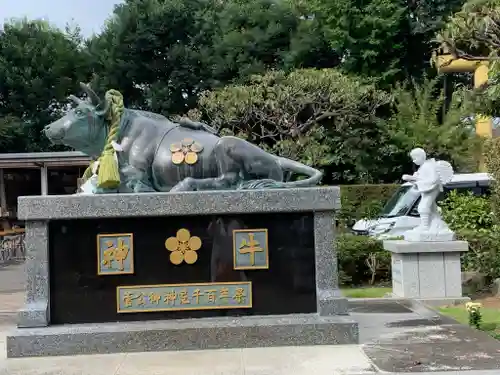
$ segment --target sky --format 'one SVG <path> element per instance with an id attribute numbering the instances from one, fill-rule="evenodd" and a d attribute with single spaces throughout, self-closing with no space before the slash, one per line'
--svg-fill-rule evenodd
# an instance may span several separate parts
<path id="1" fill-rule="evenodd" d="M 21 18 L 26 17 L 30 19 L 45 19 L 57 27 L 64 28 L 67 22 L 78 24 L 82 29 L 84 36 L 88 37 L 94 33 L 99 33 L 105 21 L 109 16 L 113 9 L 114 5 L 121 2 L 120 0 L 0 0 L 0 23 L 12 18 Z"/>

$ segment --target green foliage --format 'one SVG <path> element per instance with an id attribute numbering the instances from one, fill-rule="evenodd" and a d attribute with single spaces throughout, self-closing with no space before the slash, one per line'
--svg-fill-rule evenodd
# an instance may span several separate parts
<path id="1" fill-rule="evenodd" d="M 18 118 L 8 115 L 4 117 L 0 117 L 0 152 L 7 152 L 13 149 L 21 149 L 24 145 L 24 140 L 22 139 L 23 131 L 23 125 L 22 121 Z"/>
<path id="2" fill-rule="evenodd" d="M 366 185 L 343 185 L 340 187 L 341 191 L 341 209 L 337 217 L 341 227 L 349 227 L 357 220 L 365 218 L 369 219 L 377 216 L 380 212 L 386 202 L 393 194 L 399 186 L 395 184 L 368 184 Z"/>
<path id="3" fill-rule="evenodd" d="M 467 271 L 474 271 L 486 275 L 490 281 L 500 277 L 500 232 L 497 230 L 493 230 L 485 233 L 472 231 L 462 231 L 457 233 L 457 238 L 469 241 L 469 251 L 462 255 L 462 268 Z"/>
<path id="4" fill-rule="evenodd" d="M 481 140 L 475 133 L 475 127 L 471 120 L 472 104 L 462 91 L 457 91 L 449 98 L 447 111 L 443 115 L 443 107 L 445 103 L 445 91 L 439 88 L 439 79 L 426 79 L 421 83 L 414 82 L 397 86 L 393 92 L 394 100 L 394 114 L 387 123 L 387 128 L 395 151 L 403 151 L 406 155 L 400 155 L 400 158 L 407 157 L 408 150 L 418 147 L 424 148 L 428 154 L 436 158 L 451 161 L 457 171 L 477 171 L 478 160 L 481 150 Z"/>
<path id="5" fill-rule="evenodd" d="M 488 56 L 492 53 L 496 53 L 500 45 L 497 40 L 500 30 L 500 26 L 498 22 L 500 18 L 500 0 L 468 0 L 459 11 L 452 15 L 442 29 L 437 35 L 437 41 L 444 45 L 454 53 L 466 53 L 465 57 L 480 56 L 484 57 Z"/>
<path id="6" fill-rule="evenodd" d="M 148 109 L 169 114 L 183 114 L 196 105 L 198 95 L 201 91 L 218 87 L 233 81 L 243 81 L 251 75 L 275 68 L 290 68 L 306 66 L 332 66 L 338 59 L 314 25 L 308 21 L 300 19 L 288 2 L 276 2 L 268 0 L 243 1 L 239 0 L 220 1 L 216 0 L 127 0 L 116 8 L 103 33 L 88 43 L 88 50 L 92 58 L 93 71 L 102 78 L 99 83 L 101 91 L 112 86 L 122 92 L 129 106 Z"/>
<path id="7" fill-rule="evenodd" d="M 466 231 L 474 231 L 480 233 L 489 233 L 493 227 L 494 223 L 494 218 L 490 201 L 487 197 L 475 196 L 470 192 L 463 194 L 451 190 L 446 199 L 440 202 L 443 218 L 453 231 L 461 232 Z"/>
<path id="8" fill-rule="evenodd" d="M 479 272 L 487 276 L 491 280 L 500 276 L 500 235 L 494 214 L 493 215 L 491 201 L 485 197 L 474 196 L 470 193 L 466 194 L 460 194 L 453 190 L 444 201 L 440 202 L 443 218 L 448 224 L 452 230 L 456 232 L 458 238 L 468 241 L 470 250 L 462 255 L 462 266 L 464 270 Z"/>
<path id="9" fill-rule="evenodd" d="M 411 77 L 419 77 L 429 69 L 430 49 L 429 43 L 437 30 L 441 28 L 447 16 L 460 8 L 465 0 L 436 0 L 432 1 L 418 0 L 413 1 L 399 0 L 370 0 L 366 1 L 344 0 L 311 0 L 307 1 L 295 0 L 300 4 L 312 12 L 322 27 L 332 46 L 343 59 L 342 68 L 349 72 L 362 74 L 390 87 L 395 81 Z"/>
<path id="10" fill-rule="evenodd" d="M 492 185 L 492 193 L 491 197 L 492 207 L 494 213 L 497 220 L 500 218 L 500 139 L 499 137 L 488 140 L 485 145 L 485 152 L 484 154 L 486 167 L 493 180 Z"/>
<path id="11" fill-rule="evenodd" d="M 489 84 L 473 93 L 480 112 L 490 114 L 494 116 L 499 116 L 500 92 L 500 67 L 498 59 L 500 55 L 500 0 L 468 0 L 460 11 L 454 14 L 443 29 L 437 35 L 437 41 L 447 50 L 457 58 L 481 60 L 489 60 Z"/>
<path id="12" fill-rule="evenodd" d="M 116 88 L 123 94 L 128 106 L 139 108 L 149 108 L 156 111 L 176 109 L 182 113 L 185 106 L 194 101 L 198 86 L 205 76 L 201 63 L 203 51 L 191 42 L 200 31 L 195 27 L 200 14 L 206 12 L 209 2 L 196 0 L 172 0 L 168 1 L 154 0 L 128 0 L 116 7 L 103 32 L 88 42 L 87 46 L 91 59 L 93 71 L 100 77 L 97 89 L 102 92 L 109 88 Z"/>
<path id="13" fill-rule="evenodd" d="M 270 151 L 317 167 L 325 172 L 323 183 L 368 183 L 391 182 L 398 180 L 404 171 L 412 168 L 408 152 L 416 146 L 424 147 L 431 156 L 452 161 L 458 171 L 474 171 L 482 142 L 475 134 L 473 126 L 464 119 L 470 116 L 468 99 L 458 93 L 453 96 L 446 115 L 440 116 L 445 94 L 437 86 L 438 80 L 426 80 L 421 84 L 415 83 L 398 86 L 391 96 L 360 79 L 333 69 L 314 70 L 306 69 L 291 72 L 273 71 L 261 76 L 254 76 L 247 85 L 229 85 L 221 89 L 205 92 L 200 98 L 199 109 L 206 121 L 230 134 L 236 134 L 262 146 Z"/>
<path id="14" fill-rule="evenodd" d="M 301 69 L 288 73 L 277 71 L 272 71 L 260 76 L 254 76 L 248 85 L 229 85 L 220 89 L 205 93 L 200 97 L 199 108 L 205 119 L 218 129 L 223 129 L 232 134 L 237 134 L 278 154 L 312 165 L 325 171 L 324 183 L 351 181 L 377 181 L 384 177 L 387 170 L 385 166 L 389 158 L 379 140 L 386 136 L 378 117 L 378 112 L 386 110 L 390 98 L 387 94 L 360 80 L 331 69 Z"/>
<path id="15" fill-rule="evenodd" d="M 472 307 L 468 307 L 469 321 L 469 326 L 473 327 L 477 329 L 481 329 L 482 319 L 481 311 L 480 310 L 480 306 L 470 306 Z"/>
<path id="16" fill-rule="evenodd" d="M 341 285 L 358 285 L 365 284 L 369 280 L 372 284 L 376 281 L 386 280 L 390 274 L 390 253 L 384 250 L 381 241 L 367 236 L 357 236 L 349 234 L 343 234 L 338 236 L 336 243 L 340 281 Z"/>
<path id="17" fill-rule="evenodd" d="M 3 124 L 19 124 L 19 128 L 14 132 L 9 131 L 11 141 L 8 147 L 9 151 L 37 151 L 48 148 L 48 141 L 40 135 L 42 128 L 51 121 L 62 109 L 62 105 L 84 74 L 85 68 L 85 59 L 78 45 L 60 30 L 50 27 L 46 22 L 21 20 L 6 23 L 0 34 L 0 118 L 4 118 Z"/>

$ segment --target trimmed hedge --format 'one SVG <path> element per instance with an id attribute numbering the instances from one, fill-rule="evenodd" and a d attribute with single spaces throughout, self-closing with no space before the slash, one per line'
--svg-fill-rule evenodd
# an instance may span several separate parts
<path id="1" fill-rule="evenodd" d="M 341 185 L 341 202 L 342 206 L 337 218 L 340 226 L 344 228 L 352 226 L 355 221 L 365 218 L 374 218 L 380 211 L 386 202 L 394 193 L 400 185 L 396 184 L 376 184 L 370 185 L 367 184 L 363 185 Z"/>

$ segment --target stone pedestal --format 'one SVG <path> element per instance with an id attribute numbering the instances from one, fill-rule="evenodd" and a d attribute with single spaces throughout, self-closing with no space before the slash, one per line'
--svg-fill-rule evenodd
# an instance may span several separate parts
<path id="1" fill-rule="evenodd" d="M 402 240 L 388 240 L 383 243 L 385 249 L 391 252 L 393 297 L 417 299 L 432 305 L 439 305 L 466 300 L 462 295 L 460 254 L 469 250 L 467 241 L 417 242 Z"/>
<path id="2" fill-rule="evenodd" d="M 325 188 L 137 194 L 117 194 L 86 196 L 43 196 L 19 198 L 18 217 L 26 221 L 26 302 L 19 314 L 18 329 L 7 336 L 7 356 L 12 357 L 193 349 L 291 345 L 350 344 L 358 343 L 358 324 L 349 316 L 347 301 L 339 292 L 334 223 L 335 211 L 340 208 L 339 188 Z M 113 255 L 110 251 L 123 253 L 124 245 L 130 252 L 121 260 L 105 260 Z M 257 244 L 259 252 L 252 257 L 248 249 L 250 244 Z"/>

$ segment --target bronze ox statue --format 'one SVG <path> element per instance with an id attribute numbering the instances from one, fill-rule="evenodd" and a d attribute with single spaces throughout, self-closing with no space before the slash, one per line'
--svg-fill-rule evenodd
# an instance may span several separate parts
<path id="1" fill-rule="evenodd" d="M 167 192 L 254 188 L 310 187 L 318 184 L 322 176 L 322 172 L 295 161 L 270 154 L 258 147 L 242 139 L 231 136 L 218 137 L 215 130 L 205 124 L 184 119 L 177 123 L 173 122 L 161 115 L 149 112 L 124 108 L 119 124 L 116 142 L 117 156 L 120 178 L 120 186 L 114 192 L 151 192 L 156 191 Z M 101 99 L 88 85 L 81 83 L 81 87 L 87 95 L 88 100 L 82 100 L 74 96 L 69 97 L 77 104 L 67 114 L 44 128 L 44 133 L 53 144 L 63 144 L 96 158 L 102 153 L 110 130 L 107 118 L 109 103 Z M 295 181 L 284 181 L 288 174 L 302 175 L 308 178 Z"/>

